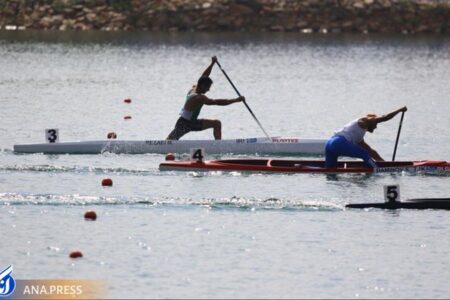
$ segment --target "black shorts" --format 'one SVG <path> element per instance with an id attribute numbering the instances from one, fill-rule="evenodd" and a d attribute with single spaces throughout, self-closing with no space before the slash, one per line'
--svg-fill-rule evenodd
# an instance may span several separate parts
<path id="1" fill-rule="evenodd" d="M 181 138 L 182 136 L 191 131 L 199 131 L 203 130 L 203 124 L 202 119 L 198 119 L 194 121 L 190 121 L 185 119 L 181 116 L 177 121 L 174 129 L 170 134 L 168 138 L 168 139 L 173 140 L 177 140 Z"/>

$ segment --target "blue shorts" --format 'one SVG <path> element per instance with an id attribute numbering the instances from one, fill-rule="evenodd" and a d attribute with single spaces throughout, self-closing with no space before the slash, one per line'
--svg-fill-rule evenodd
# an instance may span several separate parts
<path id="1" fill-rule="evenodd" d="M 337 165 L 337 161 L 339 156 L 344 156 L 351 157 L 360 158 L 364 160 L 366 166 L 371 167 L 376 167 L 374 160 L 370 156 L 369 152 L 365 149 L 358 145 L 350 142 L 343 136 L 336 135 L 331 138 L 328 141 L 325 148 L 326 158 L 325 164 L 326 168 L 335 168 Z"/>

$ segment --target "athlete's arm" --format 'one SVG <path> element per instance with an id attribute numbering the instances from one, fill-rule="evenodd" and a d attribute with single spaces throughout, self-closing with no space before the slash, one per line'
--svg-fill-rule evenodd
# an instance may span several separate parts
<path id="1" fill-rule="evenodd" d="M 210 74 L 214 65 L 217 60 L 216 56 L 213 56 L 212 59 L 211 63 L 205 70 L 202 75 L 202 77 L 209 77 Z"/>
<path id="2" fill-rule="evenodd" d="M 245 101 L 245 97 L 241 96 L 237 98 L 233 99 L 211 99 L 204 95 L 197 95 L 193 97 L 185 104 L 184 108 L 189 111 L 193 110 L 197 107 L 202 104 L 207 105 L 216 105 L 223 106 L 238 102 Z"/>
<path id="3" fill-rule="evenodd" d="M 401 112 L 405 112 L 407 111 L 407 107 L 405 106 L 392 112 L 387 114 L 380 117 L 375 118 L 376 122 L 379 123 L 387 121 L 391 119 L 397 115 L 397 114 Z"/>
<path id="4" fill-rule="evenodd" d="M 224 106 L 229 105 L 233 103 L 245 101 L 245 97 L 241 96 L 237 98 L 231 99 L 211 99 L 205 96 L 204 95 L 203 104 L 208 105 L 215 105 Z"/>
<path id="5" fill-rule="evenodd" d="M 358 145 L 367 150 L 372 158 L 377 161 L 384 161 L 384 159 L 379 155 L 377 151 L 376 151 L 372 148 L 363 140 L 361 140 L 358 144 Z"/>
<path id="6" fill-rule="evenodd" d="M 358 124 L 361 128 L 365 129 L 376 126 L 379 123 L 385 122 L 391 119 L 399 113 L 401 112 L 405 112 L 407 111 L 407 107 L 406 106 L 387 114 L 380 117 L 370 118 L 366 117 L 358 119 Z"/>

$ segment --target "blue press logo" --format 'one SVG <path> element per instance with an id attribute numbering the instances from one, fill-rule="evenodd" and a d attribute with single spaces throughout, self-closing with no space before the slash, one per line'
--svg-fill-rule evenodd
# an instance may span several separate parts
<path id="1" fill-rule="evenodd" d="M 15 288 L 15 281 L 11 274 L 13 270 L 13 268 L 11 264 L 9 267 L 8 267 L 4 270 L 0 272 L 0 297 L 5 297 L 10 295 L 14 292 Z"/>

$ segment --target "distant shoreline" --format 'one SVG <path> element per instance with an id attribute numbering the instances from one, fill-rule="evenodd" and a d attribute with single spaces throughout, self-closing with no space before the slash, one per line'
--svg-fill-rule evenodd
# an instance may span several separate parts
<path id="1" fill-rule="evenodd" d="M 67 30 L 86 31 L 143 31 L 166 32 L 286 32 L 311 33 L 315 32 L 326 33 L 356 32 L 365 33 L 450 33 L 450 0 L 305 0 L 301 1 L 283 0 L 274 1 L 264 0 L 211 0 L 207 1 L 189 0 L 144 1 L 140 0 L 42 0 L 38 1 L 0 0 L 0 30 L 50 30 L 63 31 Z"/>

